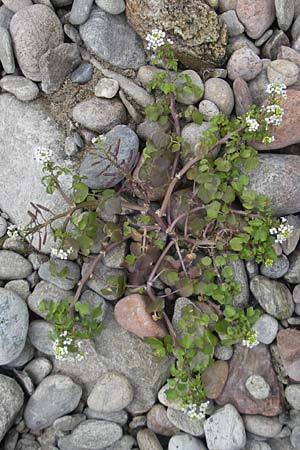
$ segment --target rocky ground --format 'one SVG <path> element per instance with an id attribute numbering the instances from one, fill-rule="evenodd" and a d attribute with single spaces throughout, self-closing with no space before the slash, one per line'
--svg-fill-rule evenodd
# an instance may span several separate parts
<path id="1" fill-rule="evenodd" d="M 0 399 L 0 448 L 4 450 L 248 450 L 300 450 L 300 217 L 300 0 L 197 0 L 181 1 L 120 0 L 0 0 L 0 157 Z M 106 188 L 112 184 L 103 176 L 98 177 L 99 167 L 90 170 L 92 138 L 104 133 L 107 140 L 121 139 L 121 161 L 128 165 L 157 128 L 143 117 L 143 109 L 154 101 L 146 87 L 155 70 L 149 64 L 142 40 L 153 26 L 163 24 L 167 32 L 176 29 L 174 44 L 182 66 L 203 91 L 200 99 L 188 96 L 181 102 L 200 110 L 204 117 L 204 124 L 186 123 L 181 134 L 193 145 L 207 127 L 207 120 L 222 111 L 227 116 L 244 113 L 252 102 L 259 105 L 264 101 L 268 83 L 284 83 L 288 87 L 284 120 L 276 131 L 275 141 L 268 146 L 258 145 L 260 166 L 250 173 L 250 188 L 269 196 L 274 214 L 285 217 L 294 230 L 287 241 L 277 247 L 278 261 L 270 267 L 238 261 L 234 273 L 243 286 L 239 304 L 258 306 L 263 313 L 255 325 L 259 345 L 251 349 L 240 345 L 215 347 L 217 363 L 208 371 L 205 382 L 211 405 L 205 420 L 191 419 L 163 395 L 171 359 L 155 360 L 148 345 L 138 336 L 144 336 L 139 324 L 130 321 L 130 307 L 122 304 L 118 296 L 102 295 L 108 277 L 124 273 L 123 265 L 125 245 L 96 268 L 96 279 L 89 281 L 83 296 L 88 301 L 102 305 L 106 327 L 96 340 L 84 342 L 85 358 L 78 362 L 56 359 L 49 334 L 53 328 L 38 307 L 41 299 L 58 301 L 72 294 L 81 274 L 80 261 L 61 261 L 61 268 L 68 267 L 69 275 L 65 280 L 52 273 L 49 267 L 49 241 L 41 253 L 25 243 L 7 237 L 7 227 L 12 223 L 24 226 L 28 220 L 27 211 L 31 200 L 58 212 L 63 204 L 58 196 L 47 196 L 40 181 L 42 173 L 34 158 L 37 147 L 51 149 L 58 163 L 79 171 L 91 188 Z M 176 326 L 176 313 L 187 299 L 178 298 L 173 320 Z M 122 178 L 117 172 L 114 177 L 115 186 Z M 148 326 L 157 334 L 157 323 Z M 167 14 L 163 7 L 167 2 L 170 7 Z M 190 21 L 198 14 L 203 20 Z M 132 304 L 138 304 L 140 299 L 132 298 Z M 100 217 L 104 222 L 115 218 Z"/>

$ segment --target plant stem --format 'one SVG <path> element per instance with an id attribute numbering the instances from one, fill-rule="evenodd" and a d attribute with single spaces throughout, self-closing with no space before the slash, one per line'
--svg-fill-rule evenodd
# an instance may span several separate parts
<path id="1" fill-rule="evenodd" d="M 157 261 L 150 274 L 147 281 L 146 286 L 146 291 L 149 297 L 155 302 L 157 301 L 157 300 L 152 290 L 152 282 L 155 276 L 156 272 L 160 265 L 172 246 L 176 244 L 175 243 L 172 239 L 167 245 L 164 249 Z"/>

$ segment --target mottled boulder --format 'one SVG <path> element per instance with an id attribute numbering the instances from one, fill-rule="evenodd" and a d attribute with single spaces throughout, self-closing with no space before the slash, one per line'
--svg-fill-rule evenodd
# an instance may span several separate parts
<path id="1" fill-rule="evenodd" d="M 163 29 L 167 35 L 174 43 L 174 48 L 176 55 L 183 64 L 190 68 L 199 69 L 213 65 L 219 65 L 223 63 L 225 58 L 227 35 L 227 27 L 218 17 L 215 11 L 207 5 L 207 3 L 201 0 L 190 0 L 186 2 L 175 0 L 128 0 L 126 3 L 126 12 L 129 22 L 140 36 L 145 39 L 146 35 L 156 28 Z"/>
<path id="2" fill-rule="evenodd" d="M 273 22 L 275 18 L 275 7 L 274 0 L 238 0 L 237 3 L 236 12 L 239 19 L 246 28 L 246 32 L 251 39 L 256 39 L 260 38 L 263 34 L 270 26 Z"/>
<path id="3" fill-rule="evenodd" d="M 295 381 L 300 381 L 300 331 L 295 329 L 286 329 L 279 332 L 277 336 L 277 344 L 281 360 L 283 364 L 285 370 L 288 376 Z"/>

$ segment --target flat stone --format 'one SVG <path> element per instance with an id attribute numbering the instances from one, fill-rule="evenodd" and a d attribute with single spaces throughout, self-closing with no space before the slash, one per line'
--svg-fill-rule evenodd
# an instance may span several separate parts
<path id="1" fill-rule="evenodd" d="M 79 123 L 85 127 L 91 130 L 102 133 L 121 123 L 125 122 L 126 116 L 125 108 L 121 102 L 117 100 L 110 100 L 112 101 L 96 98 L 91 98 L 91 99 L 82 101 L 75 106 L 72 113 L 74 121 Z"/>
<path id="2" fill-rule="evenodd" d="M 18 295 L 19 295 L 25 302 L 30 294 L 30 289 L 29 284 L 27 280 L 13 280 L 5 284 L 5 288 L 14 292 Z"/>
<path id="3" fill-rule="evenodd" d="M 135 163 L 139 148 L 139 141 L 138 137 L 132 129 L 125 125 L 117 125 L 106 134 L 102 139 L 102 144 L 106 150 L 97 147 L 97 143 L 93 151 L 85 154 L 80 167 L 80 175 L 85 177 L 85 183 L 90 187 L 96 189 L 106 189 L 114 186 L 124 179 L 124 174 L 113 164 L 108 161 L 105 155 L 105 151 L 116 158 L 121 167 L 126 171 L 130 171 Z M 94 99 L 103 102 L 107 102 L 108 100 Z"/>
<path id="4" fill-rule="evenodd" d="M 253 398 L 260 400 L 266 399 L 269 395 L 270 391 L 270 387 L 268 383 L 266 382 L 264 378 L 258 375 L 251 375 L 246 381 L 246 388 Z"/>
<path id="5" fill-rule="evenodd" d="M 77 44 L 64 43 L 54 48 L 51 48 L 40 57 L 39 64 L 42 82 L 41 86 L 43 91 L 48 94 L 56 92 L 62 85 L 66 78 L 75 68 L 79 66 L 81 59 L 80 53 Z"/>
<path id="6" fill-rule="evenodd" d="M 85 84 L 91 80 L 93 73 L 93 66 L 89 63 L 82 63 L 74 70 L 70 76 L 70 78 L 73 83 L 84 84 Z"/>
<path id="7" fill-rule="evenodd" d="M 210 399 L 215 399 L 219 397 L 226 383 L 228 376 L 229 369 L 227 361 L 216 361 L 213 365 L 206 369 L 202 375 L 202 379 L 203 385 L 205 389 L 207 398 Z"/>
<path id="8" fill-rule="evenodd" d="M 126 297 L 125 297 L 118 302 L 115 307 L 114 314 L 116 320 L 122 327 L 140 337 L 153 337 L 162 338 L 168 333 L 161 321 L 154 322 L 151 314 L 147 312 L 147 297 L 139 294 L 132 294 Z"/>
<path id="9" fill-rule="evenodd" d="M 295 9 L 295 0 L 275 0 L 275 4 L 276 16 L 278 24 L 280 29 L 287 31 L 290 27 L 293 21 Z"/>
<path id="10" fill-rule="evenodd" d="M 64 33 L 68 36 L 70 40 L 78 45 L 80 45 L 82 44 L 82 40 L 79 32 L 76 27 L 68 23 L 64 24 Z"/>
<path id="11" fill-rule="evenodd" d="M 277 259 L 272 265 L 268 266 L 263 265 L 263 263 L 260 267 L 260 273 L 266 277 L 273 279 L 277 279 L 282 277 L 288 272 L 289 268 L 289 262 L 288 258 L 284 255 L 280 255 Z"/>
<path id="12" fill-rule="evenodd" d="M 131 450 L 135 444 L 136 442 L 136 440 L 130 435 L 124 435 L 121 439 L 117 441 L 113 444 L 106 449 L 108 450 Z"/>
<path id="13" fill-rule="evenodd" d="M 195 146 L 199 143 L 200 138 L 203 136 L 204 132 L 208 130 L 210 126 L 208 122 L 203 121 L 201 125 L 194 123 L 190 123 L 182 127 L 182 137 L 187 141 L 190 146 L 187 155 L 184 156 L 184 161 L 186 161 L 197 153 L 198 154 L 202 150 Z M 220 149 L 218 146 L 217 148 L 210 152 L 208 152 L 209 157 L 216 158 Z"/>
<path id="14" fill-rule="evenodd" d="M 284 46 L 281 46 L 277 55 L 277 58 L 290 61 L 294 63 L 299 67 L 300 65 L 300 55 L 298 52 L 291 48 L 283 45 Z"/>
<path id="15" fill-rule="evenodd" d="M 265 277 L 258 275 L 251 280 L 250 285 L 250 289 L 255 298 L 259 303 L 262 308 L 269 314 L 274 317 L 280 320 L 286 319 L 292 316 L 294 309 L 294 305 L 291 293 L 287 286 L 282 283 L 276 281 L 272 281 Z"/>
<path id="16" fill-rule="evenodd" d="M 147 427 L 151 430 L 157 434 L 164 436 L 172 436 L 178 433 L 179 429 L 170 422 L 167 416 L 167 412 L 166 408 L 162 405 L 156 403 L 150 410 L 147 415 Z"/>
<path id="17" fill-rule="evenodd" d="M 163 448 L 160 443 L 158 439 L 153 431 L 146 429 L 142 430 L 140 430 L 137 434 L 137 441 L 140 450 L 163 450 Z"/>
<path id="18" fill-rule="evenodd" d="M 237 78 L 241 78 L 247 81 L 255 78 L 261 71 L 263 67 L 262 63 L 259 57 L 250 49 L 246 47 L 243 47 L 232 54 L 227 64 L 228 75 L 229 79 L 234 80 Z"/>
<path id="19" fill-rule="evenodd" d="M 122 437 L 122 428 L 118 425 L 108 421 L 92 420 L 87 420 L 79 424 L 70 435 L 63 437 L 58 440 L 58 443 L 60 450 L 100 450 L 106 448 L 118 440 Z"/>
<path id="20" fill-rule="evenodd" d="M 124 0 L 96 0 L 96 4 L 103 10 L 110 14 L 120 14 L 124 12 L 126 7 L 125 2 Z"/>
<path id="21" fill-rule="evenodd" d="M 34 393 L 30 398 L 26 406 L 24 413 L 24 419 L 27 426 L 33 430 L 39 430 L 51 425 L 55 419 L 71 412 L 76 408 L 80 400 L 82 392 L 82 388 L 68 377 L 63 375 L 51 375 L 47 377 L 39 384 Z"/>
<path id="22" fill-rule="evenodd" d="M 273 317 L 267 314 L 262 314 L 257 321 L 253 326 L 254 331 L 256 332 L 256 336 L 258 341 L 264 344 L 270 344 L 275 340 L 278 330 L 278 321 Z"/>
<path id="23" fill-rule="evenodd" d="M 40 384 L 43 379 L 51 373 L 52 368 L 52 364 L 47 358 L 43 357 L 39 357 L 34 359 L 27 364 L 24 368 L 24 372 L 26 372 L 30 377 L 34 384 L 36 385 Z"/>
<path id="24" fill-rule="evenodd" d="M 237 3 L 236 12 L 239 19 L 243 24 L 249 37 L 253 39 L 257 39 L 262 36 L 265 31 L 271 26 L 275 18 L 275 6 L 273 0 L 238 0 Z"/>
<path id="25" fill-rule="evenodd" d="M 127 378 L 123 375 L 117 372 L 108 372 L 98 379 L 98 380 L 87 400 L 88 407 L 95 411 L 99 411 L 105 413 L 116 412 L 126 408 L 133 399 L 134 393 L 133 389 Z"/>
<path id="26" fill-rule="evenodd" d="M 240 284 L 241 292 L 233 296 L 232 303 L 235 307 L 239 308 L 246 307 L 249 301 L 249 284 L 247 275 L 244 262 L 241 260 L 233 261 L 233 260 L 228 262 L 228 265 L 231 266 L 234 274 L 234 280 Z"/>
<path id="27" fill-rule="evenodd" d="M 0 25 L 8 30 L 9 30 L 9 28 L 10 22 L 14 14 L 11 10 L 4 5 L 0 6 Z"/>
<path id="28" fill-rule="evenodd" d="M 7 75 L 0 80 L 0 86 L 3 90 L 12 94 L 18 99 L 25 102 L 34 100 L 38 97 L 39 93 L 39 89 L 37 85 L 32 81 L 26 78 L 21 76 Z"/>
<path id="29" fill-rule="evenodd" d="M 239 35 L 243 33 L 245 29 L 241 22 L 239 20 L 235 11 L 233 10 L 228 10 L 220 15 L 220 18 L 226 23 L 228 30 L 228 35 L 231 36 L 235 36 Z"/>
<path id="30" fill-rule="evenodd" d="M 80 25 L 84 23 L 88 18 L 92 9 L 93 4 L 93 0 L 86 0 L 83 2 L 80 0 L 74 0 L 72 4 L 72 6 L 69 18 L 69 22 L 74 25 Z"/>
<path id="31" fill-rule="evenodd" d="M 30 323 L 28 334 L 30 341 L 35 348 L 46 355 L 50 355 L 54 356 L 55 353 L 53 347 L 53 342 L 50 338 L 50 334 L 54 333 L 54 326 L 46 321 L 40 320 L 35 320 Z"/>
<path id="32" fill-rule="evenodd" d="M 287 386 L 285 390 L 285 396 L 287 401 L 292 407 L 293 408 L 297 410 L 300 410 L 300 384 L 292 384 L 288 386 Z"/>
<path id="33" fill-rule="evenodd" d="M 265 438 L 270 438 L 274 437 L 279 434 L 282 428 L 282 424 L 279 422 L 278 417 L 266 417 L 259 415 L 244 415 L 243 418 L 246 430 L 249 432 L 253 433 L 258 436 Z"/>
<path id="34" fill-rule="evenodd" d="M 262 46 L 273 34 L 274 30 L 270 29 L 271 30 L 267 30 L 259 39 L 255 41 L 255 45 L 258 47 Z"/>
<path id="35" fill-rule="evenodd" d="M 13 73 L 15 70 L 15 63 L 13 49 L 12 47 L 12 43 L 9 31 L 4 27 L 0 26 L 0 61 L 2 65 L 3 68 L 7 74 Z"/>
<path id="36" fill-rule="evenodd" d="M 282 45 L 283 46 L 289 46 L 290 42 L 288 36 L 281 30 L 275 30 L 271 37 L 268 40 L 263 46 L 261 50 L 261 53 L 262 57 L 272 59 L 270 60 L 275 60 Z"/>
<path id="37" fill-rule="evenodd" d="M 0 365 L 8 364 L 17 358 L 22 351 L 25 345 L 28 328 L 28 323 L 29 319 L 28 310 L 25 302 L 16 294 L 6 289 L 0 288 Z"/>
<path id="38" fill-rule="evenodd" d="M 116 423 L 123 426 L 128 423 L 128 413 L 124 410 L 116 412 L 107 413 L 103 413 L 96 411 L 92 410 L 89 408 L 85 408 L 83 412 L 85 412 L 84 413 L 88 419 L 98 419 L 102 420 Z"/>
<path id="39" fill-rule="evenodd" d="M 169 407 L 167 410 L 167 416 L 169 421 L 176 427 L 180 430 L 185 432 L 193 436 L 202 437 L 204 436 L 204 431 L 203 427 L 204 419 L 190 418 L 186 412 L 175 409 Z"/>
<path id="40" fill-rule="evenodd" d="M 285 86 L 290 86 L 296 83 L 298 79 L 299 71 L 297 65 L 290 61 L 282 59 L 278 59 L 271 62 L 267 69 L 267 73 L 270 83 L 279 83 L 287 85 Z"/>
<path id="41" fill-rule="evenodd" d="M 28 298 L 28 305 L 31 310 L 41 317 L 45 318 L 47 314 L 47 308 L 45 312 L 40 310 L 40 303 L 43 301 L 47 307 L 52 300 L 56 305 L 62 301 L 69 297 L 73 295 L 72 291 L 67 291 L 64 289 L 60 288 L 53 284 L 47 281 L 40 281 L 36 286 L 31 294 Z"/>
<path id="42" fill-rule="evenodd" d="M 18 383 L 13 379 L 7 376 L 0 374 L 0 436 L 0 442 L 3 439 L 7 431 L 10 429 L 23 405 L 24 401 L 24 395 L 22 390 Z"/>
<path id="43" fill-rule="evenodd" d="M 250 105 L 254 103 L 252 97 L 251 92 L 246 81 L 241 78 L 236 78 L 234 81 L 233 85 L 233 89 L 235 101 L 235 110 L 237 115 L 241 115 L 247 112 L 248 110 Z"/>
<path id="44" fill-rule="evenodd" d="M 51 260 L 46 262 L 41 265 L 38 271 L 39 276 L 43 280 L 53 284 L 59 288 L 65 290 L 70 290 L 74 288 L 80 278 L 80 270 L 79 266 L 75 263 L 71 261 L 66 261 L 57 259 Z M 64 276 L 60 275 L 64 272 Z"/>
<path id="45" fill-rule="evenodd" d="M 300 276 L 299 272 L 300 264 L 300 249 L 297 248 L 289 257 L 290 265 L 288 272 L 284 275 L 285 280 L 291 283 L 295 284 L 300 283 Z"/>
<path id="46" fill-rule="evenodd" d="M 67 415 L 59 418 L 55 420 L 53 424 L 53 428 L 56 430 L 65 432 L 66 431 L 73 431 L 74 428 L 86 419 L 86 416 L 83 414 L 76 414 L 72 415 Z"/>
<path id="47" fill-rule="evenodd" d="M 31 274 L 33 270 L 31 264 L 22 256 L 15 252 L 10 251 L 6 250 L 0 250 L 0 280 L 13 280 L 25 278 Z"/>
<path id="48" fill-rule="evenodd" d="M 282 405 L 283 401 L 282 394 L 282 389 L 278 381 L 272 365 L 270 355 L 266 346 L 261 344 L 251 349 L 243 346 L 236 346 L 233 356 L 229 363 L 229 374 L 226 385 L 220 397 L 215 401 L 219 405 L 223 405 L 230 403 L 235 406 L 240 413 L 245 414 L 258 414 L 266 416 L 277 416 L 282 410 Z M 270 394 L 266 399 L 262 400 L 255 399 L 251 396 L 246 387 L 246 382 L 250 375 L 258 375 L 264 378 L 270 387 Z"/>
<path id="49" fill-rule="evenodd" d="M 80 34 L 87 48 L 103 60 L 111 64 L 124 69 L 128 68 L 137 69 L 145 63 L 145 57 L 142 42 L 127 22 L 124 14 L 116 15 L 112 15 L 97 7 L 94 7 L 88 19 L 84 24 L 80 26 Z"/>
<path id="50" fill-rule="evenodd" d="M 266 195 L 270 200 L 269 205 L 275 216 L 282 216 L 288 214 L 292 214 L 300 211 L 300 198 L 297 181 L 300 175 L 300 157 L 295 155 L 281 155 L 277 154 L 267 155 L 263 154 L 258 157 L 259 165 L 253 169 L 248 173 L 250 180 L 247 188 L 253 190 L 257 193 Z M 287 126 L 291 131 L 291 127 Z"/>
<path id="51" fill-rule="evenodd" d="M 218 410 L 209 418 L 204 423 L 204 427 L 205 435 L 208 447 L 211 450 L 240 450 L 246 445 L 246 435 L 243 421 L 236 408 L 232 405 L 228 404 Z"/>
<path id="52" fill-rule="evenodd" d="M 261 105 L 265 100 L 267 97 L 266 90 L 269 83 L 269 82 L 266 69 L 264 69 L 256 78 L 252 80 L 247 83 L 253 100 L 253 103 L 257 105 Z"/>
<path id="53" fill-rule="evenodd" d="M 291 443 L 294 449 L 299 450 L 300 448 L 300 443 L 299 445 L 300 439 L 300 426 L 296 426 L 292 431 L 290 438 Z"/>
<path id="54" fill-rule="evenodd" d="M 207 447 L 203 444 L 201 440 L 187 434 L 182 434 L 174 436 L 170 439 L 168 446 L 168 450 L 207 450 Z"/>
<path id="55" fill-rule="evenodd" d="M 103 78 L 98 81 L 98 82 L 95 87 L 95 96 L 98 97 L 103 98 L 107 98 L 109 99 L 115 97 L 119 89 L 119 85 L 118 81 L 111 79 L 107 78 Z"/>
<path id="56" fill-rule="evenodd" d="M 24 9 L 20 9 L 13 17 L 10 24 L 10 31 L 13 43 L 15 55 L 21 70 L 26 77 L 35 81 L 39 81 L 42 79 L 39 65 L 40 57 L 51 48 L 54 48 L 63 42 L 63 29 L 60 20 L 52 10 L 46 6 L 37 4 Z"/>
<path id="57" fill-rule="evenodd" d="M 4 235 L 5 236 L 7 229 L 8 225 L 6 220 L 5 219 L 5 218 L 0 216 L 0 237 L 1 239 Z M 1 84 L 1 79 L 0 82 Z"/>
<path id="58" fill-rule="evenodd" d="M 218 107 L 220 111 L 227 115 L 230 115 L 233 109 L 234 105 L 234 98 L 232 90 L 229 84 L 224 80 L 220 78 L 211 78 L 205 82 L 204 99 L 212 101 Z"/>
<path id="59" fill-rule="evenodd" d="M 288 329 L 279 331 L 277 338 L 277 344 L 280 356 L 284 367 L 288 376 L 295 381 L 300 381 L 300 331 L 296 329 Z"/>

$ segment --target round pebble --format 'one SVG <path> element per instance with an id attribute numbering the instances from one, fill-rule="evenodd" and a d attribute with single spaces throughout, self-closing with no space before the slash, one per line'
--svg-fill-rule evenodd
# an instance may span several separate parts
<path id="1" fill-rule="evenodd" d="M 294 409 L 299 410 L 300 410 L 300 384 L 290 384 L 285 390 L 285 395 L 286 399 L 288 402 Z"/>
<path id="2" fill-rule="evenodd" d="M 262 376 L 256 375 L 251 375 L 246 381 L 246 387 L 251 396 L 255 398 L 255 399 L 262 400 L 267 398 L 270 392 L 270 387 L 269 385 Z"/>
<path id="3" fill-rule="evenodd" d="M 229 345 L 222 345 L 219 343 L 218 343 L 215 348 L 214 351 L 214 355 L 217 359 L 227 361 L 225 360 L 230 360 L 233 354 L 233 347 Z"/>
<path id="4" fill-rule="evenodd" d="M 206 450 L 206 446 L 201 442 L 201 440 L 196 438 L 196 437 L 186 434 L 182 434 L 174 436 L 170 439 L 168 446 L 168 450 Z"/>
<path id="5" fill-rule="evenodd" d="M 98 81 L 98 82 L 95 87 L 95 96 L 98 97 L 103 98 L 107 98 L 109 99 L 115 97 L 119 89 L 119 85 L 118 81 L 111 79 L 107 78 L 103 78 Z"/>
<path id="6" fill-rule="evenodd" d="M 276 337 L 278 329 L 278 321 L 273 317 L 267 314 L 263 314 L 257 321 L 254 325 L 253 328 L 256 332 L 257 338 L 258 341 L 265 344 L 271 344 L 274 340 Z"/>
<path id="7" fill-rule="evenodd" d="M 220 78 L 209 78 L 205 83 L 204 99 L 212 102 L 218 107 L 220 111 L 227 115 L 230 115 L 233 109 L 234 105 L 234 98 L 232 90 L 229 84 L 224 80 Z"/>
<path id="8" fill-rule="evenodd" d="M 70 76 L 71 81 L 75 83 L 81 84 L 85 84 L 89 82 L 91 80 L 93 73 L 93 68 L 92 64 L 88 63 L 82 63 L 79 67 L 74 70 Z"/>
<path id="9" fill-rule="evenodd" d="M 234 80 L 238 78 L 241 78 L 247 81 L 254 79 L 262 70 L 263 66 L 262 62 L 258 56 L 250 49 L 246 47 L 242 47 L 241 49 L 235 51 L 231 56 L 227 64 L 228 75 L 229 79 Z"/>
<path id="10" fill-rule="evenodd" d="M 37 385 L 48 375 L 49 375 L 52 369 L 52 364 L 48 359 L 44 357 L 40 357 L 32 360 L 24 367 L 24 371 L 29 375 L 35 385 Z"/>
<path id="11" fill-rule="evenodd" d="M 286 85 L 286 86 L 290 86 L 297 82 L 299 73 L 299 70 L 296 64 L 290 61 L 278 59 L 279 60 L 272 61 L 267 68 L 267 73 L 270 83 L 282 83 Z"/>
<path id="12" fill-rule="evenodd" d="M 190 94 L 191 93 L 188 94 L 184 92 L 176 94 L 176 98 L 178 102 L 182 104 L 189 105 L 196 103 L 202 98 L 204 90 L 204 86 L 202 81 L 198 73 L 192 70 L 186 70 L 180 73 L 180 77 L 180 78 L 175 81 L 175 85 L 179 87 L 186 83 L 186 79 L 181 77 L 188 76 L 191 81 L 193 84 L 199 88 L 199 92 L 198 93 L 194 92 Z"/>
<path id="13" fill-rule="evenodd" d="M 206 121 L 208 121 L 213 117 L 219 114 L 220 113 L 219 109 L 216 104 L 209 100 L 202 100 L 199 104 L 199 112 L 203 115 L 203 119 Z"/>
<path id="14" fill-rule="evenodd" d="M 272 279 L 276 279 L 280 278 L 286 274 L 288 272 L 289 268 L 289 262 L 288 258 L 284 255 L 280 255 L 277 259 L 272 265 L 268 266 L 263 265 L 263 263 L 260 267 L 260 270 L 261 274 L 267 277 Z"/>

